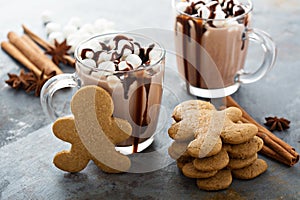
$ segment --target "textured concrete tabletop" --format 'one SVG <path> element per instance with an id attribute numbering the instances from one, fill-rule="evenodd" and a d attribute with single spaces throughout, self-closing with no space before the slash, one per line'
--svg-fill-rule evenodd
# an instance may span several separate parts
<path id="1" fill-rule="evenodd" d="M 2 51 L 0 53 L 0 199 L 300 199 L 300 163 L 291 168 L 262 156 L 267 161 L 269 168 L 266 173 L 253 180 L 247 181 L 240 181 L 235 179 L 228 190 L 216 192 L 205 192 L 198 189 L 194 181 L 183 176 L 178 170 L 175 163 L 168 158 L 166 149 L 170 142 L 165 131 L 170 124 L 171 109 L 182 100 L 194 98 L 185 93 L 183 84 L 179 83 L 174 59 L 171 55 L 167 56 L 167 65 L 162 117 L 163 121 L 151 149 L 162 150 L 159 161 L 162 165 L 161 169 L 145 173 L 129 173 L 118 175 L 103 174 L 92 162 L 81 173 L 71 174 L 63 172 L 54 167 L 52 160 L 55 153 L 69 146 L 53 136 L 51 129 L 51 124 L 42 111 L 38 98 L 21 91 L 14 91 L 3 82 L 7 79 L 7 72 L 16 73 L 22 68 Z M 300 26 L 300 0 L 254 0 L 254 22 L 253 26 L 264 30 L 272 36 L 278 47 L 278 57 L 275 67 L 265 78 L 254 84 L 242 86 L 233 96 L 258 122 L 263 123 L 266 116 L 275 115 L 291 119 L 291 128 L 287 131 L 274 133 L 279 137 L 293 146 L 299 153 L 300 149 L 300 58 L 300 42 L 299 38 Z M 92 0 L 88 1 L 78 0 L 69 1 L 53 0 L 42 1 L 36 0 L 23 1 L 19 0 L 10 0 L 0 4 L 0 41 L 6 40 L 6 35 L 10 30 L 22 34 L 21 24 L 25 24 L 41 36 L 46 38 L 45 29 L 40 18 L 42 11 L 51 10 L 56 14 L 55 19 L 62 24 L 67 22 L 72 16 L 80 16 L 84 22 L 90 23 L 96 19 L 103 17 L 113 21 L 116 25 L 116 30 L 130 30 L 144 28 L 149 28 L 167 33 L 173 29 L 173 19 L 170 0 L 132 0 L 128 1 L 114 0 L 107 1 L 101 0 Z M 250 65 L 256 63 L 257 53 L 254 49 L 250 54 L 248 60 Z M 64 72 L 73 72 L 72 68 L 64 67 Z M 166 38 L 167 45 L 170 38 Z"/>

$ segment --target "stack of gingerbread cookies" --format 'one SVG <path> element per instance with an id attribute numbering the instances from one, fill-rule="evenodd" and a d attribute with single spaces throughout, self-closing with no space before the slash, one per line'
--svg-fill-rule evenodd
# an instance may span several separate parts
<path id="1" fill-rule="evenodd" d="M 251 179 L 258 176 L 267 170 L 267 164 L 264 160 L 257 158 L 257 152 L 263 147 L 263 142 L 260 138 L 256 136 L 258 130 L 255 125 L 241 122 L 242 112 L 237 108 L 231 107 L 221 111 L 217 111 L 213 105 L 208 102 L 197 100 L 191 100 L 182 103 L 175 107 L 173 114 L 173 122 L 168 131 L 169 135 L 174 141 L 168 150 L 171 157 L 176 160 L 178 167 L 186 177 L 197 179 L 197 184 L 200 189 L 212 191 L 213 190 L 219 190 L 228 188 L 232 182 L 232 177 L 240 179 Z"/>

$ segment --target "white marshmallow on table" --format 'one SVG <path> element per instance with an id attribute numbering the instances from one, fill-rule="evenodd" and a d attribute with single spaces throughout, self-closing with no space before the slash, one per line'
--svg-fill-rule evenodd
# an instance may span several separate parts
<path id="1" fill-rule="evenodd" d="M 83 62 L 81 63 L 88 67 L 92 68 L 96 68 L 96 62 L 92 59 L 84 59 L 80 62 Z"/>
<path id="2" fill-rule="evenodd" d="M 79 31 L 91 34 L 95 33 L 94 32 L 94 26 L 92 24 L 88 23 L 83 25 L 82 26 L 79 30 Z"/>
<path id="3" fill-rule="evenodd" d="M 67 37 L 72 34 L 76 33 L 78 29 L 77 28 L 76 26 L 72 25 L 68 25 L 63 28 L 63 32 L 65 36 L 66 37 Z"/>
<path id="4" fill-rule="evenodd" d="M 86 33 L 79 34 L 77 33 L 73 33 L 75 34 L 70 34 L 67 38 L 67 44 L 71 47 L 69 51 L 70 53 L 74 52 L 76 48 L 80 43 L 84 41 L 90 37 L 90 35 Z"/>
<path id="5" fill-rule="evenodd" d="M 44 24 L 46 24 L 52 21 L 53 21 L 53 12 L 48 10 L 46 10 L 42 13 L 41 17 Z"/>
<path id="6" fill-rule="evenodd" d="M 105 61 L 98 64 L 98 69 L 109 71 L 113 71 L 111 72 L 115 71 L 115 66 L 113 62 L 111 61 Z"/>
<path id="7" fill-rule="evenodd" d="M 107 82 L 110 88 L 115 88 L 121 83 L 120 79 L 116 76 L 114 75 L 109 76 L 107 78 Z"/>
<path id="8" fill-rule="evenodd" d="M 126 57 L 126 62 L 128 62 L 133 68 L 134 69 L 138 68 L 142 63 L 142 61 L 138 55 L 134 54 L 131 54 Z"/>
<path id="9" fill-rule="evenodd" d="M 67 45 L 71 46 L 71 49 L 68 51 L 73 52 L 74 52 L 75 49 L 78 44 L 80 43 L 81 39 L 79 35 L 72 33 L 74 34 L 70 34 L 67 38 Z"/>
<path id="10" fill-rule="evenodd" d="M 67 24 L 70 25 L 77 27 L 75 28 L 80 28 L 82 24 L 82 22 L 81 18 L 77 17 L 72 17 L 68 22 Z"/>
<path id="11" fill-rule="evenodd" d="M 48 24 L 47 22 L 46 28 L 45 26 L 47 34 L 49 34 L 53 32 L 56 32 L 61 31 L 61 25 L 58 23 L 53 22 L 49 22 Z"/>
<path id="12" fill-rule="evenodd" d="M 130 66 L 128 65 L 126 61 L 121 61 L 118 65 L 119 71 L 131 70 Z"/>
<path id="13" fill-rule="evenodd" d="M 59 43 L 62 43 L 65 39 L 64 34 L 61 32 L 52 32 L 48 37 L 49 42 L 53 45 L 56 43 L 54 42 L 55 40 Z"/>

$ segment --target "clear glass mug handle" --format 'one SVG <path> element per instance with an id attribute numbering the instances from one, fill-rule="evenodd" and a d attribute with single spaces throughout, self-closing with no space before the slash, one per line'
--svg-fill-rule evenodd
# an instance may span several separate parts
<path id="1" fill-rule="evenodd" d="M 262 48 L 264 53 L 263 61 L 261 65 L 255 72 L 251 73 L 242 72 L 242 73 L 237 75 L 236 80 L 238 82 L 246 84 L 255 82 L 262 78 L 273 66 L 275 62 L 276 58 L 277 52 L 275 44 L 271 38 L 268 34 L 261 30 L 252 28 L 253 29 L 248 29 L 247 32 L 248 38 L 249 40 L 259 44 Z"/>
<path id="2" fill-rule="evenodd" d="M 53 102 L 53 96 L 55 92 L 61 89 L 66 88 L 73 88 L 79 86 L 79 84 L 78 79 L 77 79 L 75 74 L 61 74 L 53 77 L 46 82 L 43 86 L 40 96 L 40 100 L 44 113 L 47 114 L 50 119 L 54 121 L 60 116 L 56 110 L 54 109 Z"/>

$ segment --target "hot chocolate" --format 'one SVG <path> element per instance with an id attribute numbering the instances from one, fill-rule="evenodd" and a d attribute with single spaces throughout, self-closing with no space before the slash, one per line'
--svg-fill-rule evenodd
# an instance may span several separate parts
<path id="1" fill-rule="evenodd" d="M 179 55 L 177 57 L 178 68 L 180 73 L 190 85 L 197 88 L 212 89 L 224 88 L 234 84 L 236 75 L 244 66 L 248 43 L 245 31 L 250 21 L 250 7 L 240 3 L 236 0 L 188 0 L 184 1 L 175 1 L 175 5 L 177 13 L 175 27 L 175 33 L 176 49 Z M 215 65 L 221 76 L 216 76 L 215 69 Z"/>
<path id="2" fill-rule="evenodd" d="M 132 127 L 133 131 L 130 139 L 117 146 L 129 146 L 133 145 L 133 152 L 140 151 L 138 144 L 143 142 L 152 137 L 156 129 L 160 108 L 162 93 L 162 85 L 164 73 L 164 52 L 158 44 L 154 43 L 149 43 L 143 44 L 139 41 L 124 35 L 117 34 L 113 37 L 102 38 L 99 40 L 95 38 L 83 45 L 76 53 L 79 59 L 77 63 L 76 69 L 82 85 L 98 85 L 108 91 L 112 97 L 114 104 L 114 112 L 112 116 L 128 120 Z"/>

